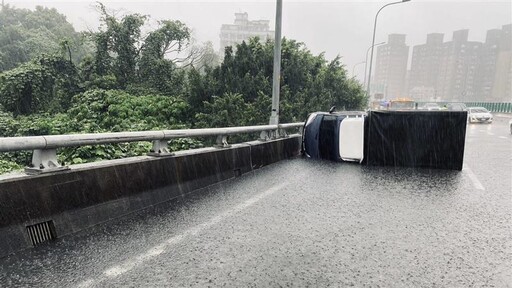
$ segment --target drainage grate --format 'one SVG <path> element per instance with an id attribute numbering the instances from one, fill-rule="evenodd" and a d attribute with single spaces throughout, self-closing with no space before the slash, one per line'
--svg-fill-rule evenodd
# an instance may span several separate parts
<path id="1" fill-rule="evenodd" d="M 32 225 L 26 227 L 29 236 L 32 242 L 33 246 L 36 246 L 42 243 L 55 239 L 56 237 L 55 229 L 54 224 L 52 220 L 48 221 Z"/>

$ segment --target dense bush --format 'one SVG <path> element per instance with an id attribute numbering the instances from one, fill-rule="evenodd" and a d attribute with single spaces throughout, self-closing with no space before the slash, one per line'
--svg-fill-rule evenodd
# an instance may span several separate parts
<path id="1" fill-rule="evenodd" d="M 180 120 L 188 109 L 187 103 L 178 98 L 156 95 L 134 96 L 123 91 L 94 89 L 74 96 L 72 102 L 72 107 L 66 114 L 36 114 L 14 118 L 8 113 L 0 112 L 0 137 L 49 135 L 87 133 L 158 130 L 188 128 L 187 124 Z M 105 145 L 64 148 L 59 150 L 59 160 L 67 164 L 74 164 L 142 155 L 150 151 L 151 144 L 146 142 L 138 143 L 125 143 Z M 0 154 L 1 168 L 4 172 L 20 168 L 12 164 L 28 165 L 30 163 L 31 151 Z M 170 143 L 171 150 L 178 150 L 201 147 L 202 145 L 199 141 L 190 139 L 179 139 Z"/>

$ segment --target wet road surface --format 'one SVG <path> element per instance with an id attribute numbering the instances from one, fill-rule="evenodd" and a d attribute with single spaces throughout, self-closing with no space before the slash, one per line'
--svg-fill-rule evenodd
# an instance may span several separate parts
<path id="1" fill-rule="evenodd" d="M 0 260 L 0 287 L 202 287 L 279 287 L 283 286 L 336 287 L 512 287 L 512 138 L 504 121 L 498 121 L 490 125 L 468 125 L 464 171 L 417 170 L 404 168 L 374 167 L 297 159 L 279 163 L 208 188 L 184 201 L 170 203 L 136 214 L 129 218 L 107 223 L 78 235 L 63 238 L 48 245 L 29 250 Z"/>

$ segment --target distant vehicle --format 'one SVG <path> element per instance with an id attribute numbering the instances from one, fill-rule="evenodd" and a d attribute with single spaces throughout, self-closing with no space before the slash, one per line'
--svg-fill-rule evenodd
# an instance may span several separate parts
<path id="1" fill-rule="evenodd" d="M 389 108 L 389 101 L 381 100 L 377 100 L 379 101 L 375 101 L 371 102 L 371 109 L 374 110 L 385 110 Z"/>
<path id="2" fill-rule="evenodd" d="M 469 123 L 492 123 L 493 119 L 493 116 L 486 108 L 482 107 L 471 107 L 469 108 L 468 109 L 468 119 Z"/>
<path id="3" fill-rule="evenodd" d="M 433 111 L 437 111 L 442 109 L 441 108 L 438 104 L 434 103 L 428 103 L 423 106 L 423 110 Z"/>
<path id="4" fill-rule="evenodd" d="M 413 110 L 415 107 L 415 103 L 412 99 L 408 98 L 397 98 L 390 101 L 389 109 L 396 110 Z"/>
<path id="5" fill-rule="evenodd" d="M 450 103 L 446 105 L 447 109 L 451 111 L 467 111 L 467 106 L 463 103 Z"/>
<path id="6" fill-rule="evenodd" d="M 512 119 L 510 120 L 509 121 L 509 125 L 511 136 L 512 134 Z"/>

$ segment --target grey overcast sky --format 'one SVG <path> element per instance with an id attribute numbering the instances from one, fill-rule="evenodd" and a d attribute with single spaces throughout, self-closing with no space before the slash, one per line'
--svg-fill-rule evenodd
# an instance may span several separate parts
<path id="1" fill-rule="evenodd" d="M 366 50 L 370 47 L 375 14 L 381 6 L 392 1 L 347 1 L 341 0 L 319 1 L 293 1 L 283 0 L 283 36 L 304 42 L 313 53 L 317 54 L 324 51 L 327 59 L 331 59 L 339 54 L 351 76 L 354 64 L 364 61 Z M 387 35 L 393 33 L 407 34 L 406 43 L 411 47 L 425 42 L 427 33 L 439 32 L 445 34 L 444 41 L 451 40 L 453 31 L 461 29 L 469 29 L 469 39 L 475 41 L 485 41 L 486 30 L 499 28 L 503 25 L 512 23 L 512 0 L 490 1 L 459 1 L 411 0 L 410 2 L 389 6 L 382 10 L 378 19 L 376 43 L 387 41 Z M 194 32 L 194 37 L 198 42 L 212 41 L 215 48 L 219 50 L 219 34 L 222 23 L 233 23 L 235 12 L 248 12 L 250 20 L 265 19 L 271 20 L 271 30 L 275 27 L 275 1 L 264 0 L 258 1 L 217 1 L 213 0 L 193 1 L 177 0 L 139 1 L 103 0 L 102 2 L 110 9 L 126 13 L 137 13 L 150 15 L 152 20 L 170 19 L 184 21 Z M 77 30 L 95 29 L 99 26 L 98 15 L 94 8 L 95 1 L 73 0 L 40 0 L 36 1 L 16 0 L 3 0 L 16 7 L 33 9 L 37 5 L 53 7 L 64 13 Z M 364 65 L 357 65 L 355 73 L 360 80 L 363 76 Z"/>

